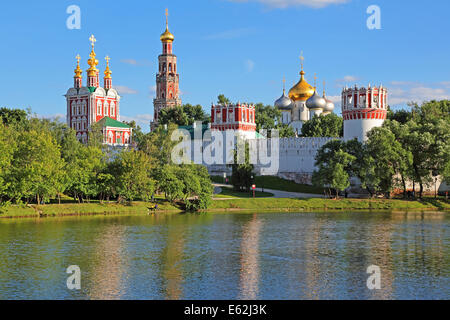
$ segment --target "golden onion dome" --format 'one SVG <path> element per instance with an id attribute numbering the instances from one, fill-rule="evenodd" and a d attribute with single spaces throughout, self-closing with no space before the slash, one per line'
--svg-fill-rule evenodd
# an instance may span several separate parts
<path id="1" fill-rule="evenodd" d="M 169 31 L 168 27 L 167 27 L 165 32 L 162 34 L 160 38 L 162 42 L 173 42 L 174 40 L 174 35 Z"/>
<path id="2" fill-rule="evenodd" d="M 107 57 L 105 57 L 106 62 L 107 60 L 107 66 L 104 72 L 105 76 L 104 78 L 107 79 L 111 79 L 112 77 L 111 78 L 112 71 L 110 69 L 109 64 L 110 58 L 108 55 Z"/>
<path id="3" fill-rule="evenodd" d="M 73 71 L 75 72 L 75 76 L 73 77 L 78 78 L 82 78 L 82 74 L 83 72 L 81 68 L 80 67 L 80 63 L 79 65 L 81 57 L 78 55 L 76 56 L 77 62 L 77 68 Z"/>
<path id="4" fill-rule="evenodd" d="M 300 81 L 289 91 L 289 97 L 294 101 L 305 101 L 307 100 L 314 95 L 315 90 L 314 89 L 304 78 L 305 72 L 302 70 L 300 73 L 301 77 Z"/>

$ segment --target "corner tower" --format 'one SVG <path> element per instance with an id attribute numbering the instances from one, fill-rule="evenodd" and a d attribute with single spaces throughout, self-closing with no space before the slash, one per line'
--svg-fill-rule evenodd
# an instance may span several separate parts
<path id="1" fill-rule="evenodd" d="M 344 123 L 344 139 L 345 141 L 357 139 L 361 142 L 365 142 L 367 139 L 367 134 L 373 127 L 381 127 L 387 116 L 388 107 L 387 100 L 387 90 L 381 86 L 379 88 L 375 87 L 371 88 L 370 83 L 368 88 L 359 88 L 356 86 L 353 88 L 345 88 L 342 93 L 342 111 Z"/>
<path id="2" fill-rule="evenodd" d="M 179 96 L 179 75 L 177 72 L 177 57 L 173 53 L 173 49 L 174 35 L 169 31 L 168 22 L 168 11 L 166 8 L 166 31 L 161 35 L 160 39 L 162 43 L 162 53 L 159 57 L 159 70 L 156 76 L 156 97 L 154 100 L 154 120 L 151 126 L 153 130 L 158 124 L 159 120 L 158 118 L 160 110 L 166 108 L 172 108 L 176 106 L 181 106 L 182 102 Z"/>

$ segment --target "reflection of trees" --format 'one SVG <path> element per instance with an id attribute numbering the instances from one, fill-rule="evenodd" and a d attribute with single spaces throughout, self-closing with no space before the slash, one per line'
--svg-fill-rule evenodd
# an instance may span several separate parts
<path id="1" fill-rule="evenodd" d="M 241 247 L 241 265 L 240 286 L 241 290 L 240 294 L 240 298 L 244 300 L 253 300 L 257 299 L 259 290 L 259 279 L 260 275 L 259 256 L 259 240 L 263 222 L 259 219 L 255 213 L 252 219 L 243 227 Z"/>

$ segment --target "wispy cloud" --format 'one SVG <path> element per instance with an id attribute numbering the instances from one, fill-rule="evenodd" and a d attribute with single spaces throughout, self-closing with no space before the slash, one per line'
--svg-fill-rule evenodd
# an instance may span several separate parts
<path id="1" fill-rule="evenodd" d="M 134 59 L 122 59 L 121 61 L 122 63 L 134 66 L 147 66 L 151 65 L 151 62 L 146 60 L 139 61 Z"/>
<path id="2" fill-rule="evenodd" d="M 389 104 L 393 106 L 406 104 L 409 102 L 416 102 L 420 104 L 425 101 L 450 99 L 450 82 L 442 82 L 436 85 L 429 85 L 421 83 L 412 82 L 396 81 L 392 81 L 391 86 L 388 90 L 389 98 Z"/>
<path id="3" fill-rule="evenodd" d="M 58 113 L 54 114 L 46 115 L 39 114 L 35 114 L 35 116 L 41 119 L 44 119 L 57 120 L 60 122 L 65 123 L 66 121 L 66 114 Z"/>
<path id="4" fill-rule="evenodd" d="M 239 29 L 234 29 L 221 32 L 214 34 L 208 35 L 203 37 L 204 40 L 224 40 L 233 39 L 250 35 L 254 33 L 256 29 L 250 28 L 241 28 Z"/>
<path id="5" fill-rule="evenodd" d="M 114 87 L 118 92 L 120 95 L 133 94 L 137 94 L 138 92 L 138 91 L 125 86 L 117 85 L 118 86 L 114 86 Z"/>
<path id="6" fill-rule="evenodd" d="M 269 7 L 276 8 L 281 8 L 281 9 L 290 7 L 295 6 L 304 6 L 312 8 L 323 8 L 330 5 L 337 4 L 342 4 L 350 2 L 352 0 L 228 0 L 228 1 L 241 3 L 244 2 L 258 2 L 263 4 Z"/>
<path id="7" fill-rule="evenodd" d="M 253 60 L 249 59 L 248 58 L 245 62 L 245 67 L 247 71 L 247 72 L 251 72 L 253 71 L 255 66 L 255 62 Z"/>
<path id="8" fill-rule="evenodd" d="M 351 85 L 355 83 L 356 81 L 360 80 L 360 78 L 356 76 L 351 75 L 347 75 L 342 78 L 336 80 L 335 82 L 337 86 Z"/>

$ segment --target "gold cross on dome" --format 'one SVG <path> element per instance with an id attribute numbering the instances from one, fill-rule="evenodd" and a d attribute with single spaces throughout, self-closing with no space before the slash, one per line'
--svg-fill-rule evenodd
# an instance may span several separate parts
<path id="1" fill-rule="evenodd" d="M 110 57 L 108 56 L 106 56 L 105 59 L 108 65 L 109 65 Z"/>
<path id="2" fill-rule="evenodd" d="M 284 75 L 283 77 L 283 90 L 285 90 L 285 85 L 286 81 Z"/>
<path id="3" fill-rule="evenodd" d="M 78 63 L 78 65 L 81 59 L 80 55 L 78 54 L 76 57 L 76 59 Z"/>
<path id="4" fill-rule="evenodd" d="M 91 35 L 91 37 L 89 39 L 91 43 L 92 47 L 93 49 L 94 47 L 94 46 L 97 41 L 95 37 L 93 36 L 95 35 Z"/>
<path id="5" fill-rule="evenodd" d="M 316 72 L 314 75 L 314 87 L 318 86 L 316 84 L 317 78 L 318 80 L 317 74 Z"/>
<path id="6" fill-rule="evenodd" d="M 166 21 L 166 25 L 168 25 L 168 21 L 169 13 L 168 8 L 165 9 Z"/>

